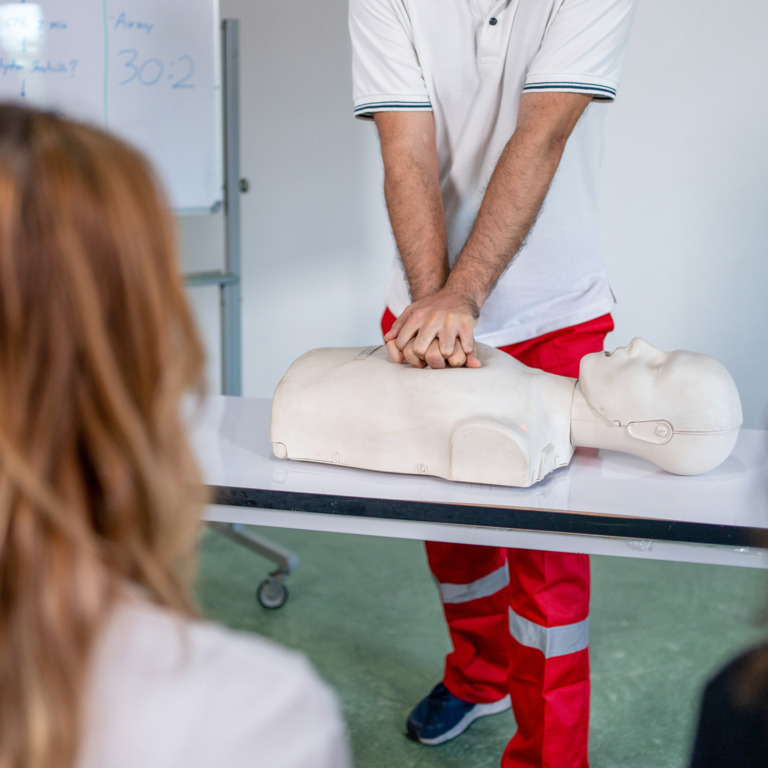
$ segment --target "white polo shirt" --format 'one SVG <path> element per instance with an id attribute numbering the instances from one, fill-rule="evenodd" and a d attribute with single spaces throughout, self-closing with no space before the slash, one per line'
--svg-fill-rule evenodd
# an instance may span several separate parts
<path id="1" fill-rule="evenodd" d="M 595 101 L 611 101 L 616 95 L 636 0 L 350 0 L 355 116 L 370 119 L 378 111 L 433 111 L 435 121 L 441 186 L 447 222 L 449 258 L 452 266 L 466 242 L 499 155 L 514 132 L 522 93 L 548 91 L 590 93 L 594 98 L 571 135 L 538 219 L 525 244 L 484 304 L 475 332 L 476 339 L 498 347 L 592 319 L 610 311 L 614 302 L 598 247 L 598 183 L 603 134 L 604 107 Z M 397 316 L 411 301 L 401 260 L 397 256 L 385 298 L 390 308 Z"/>

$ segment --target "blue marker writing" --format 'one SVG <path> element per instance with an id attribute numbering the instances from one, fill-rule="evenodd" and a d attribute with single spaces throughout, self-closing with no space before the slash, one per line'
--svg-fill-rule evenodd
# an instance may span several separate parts
<path id="1" fill-rule="evenodd" d="M 154 25 L 150 23 L 146 22 L 130 20 L 125 12 L 121 12 L 117 18 L 114 25 L 115 30 L 121 29 L 130 30 L 142 31 L 149 35 L 152 32 Z"/>

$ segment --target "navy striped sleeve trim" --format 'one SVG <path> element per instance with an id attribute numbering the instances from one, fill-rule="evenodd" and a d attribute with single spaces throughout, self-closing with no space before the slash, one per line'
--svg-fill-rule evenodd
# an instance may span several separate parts
<path id="1" fill-rule="evenodd" d="M 600 100 L 610 100 L 616 98 L 616 89 L 612 87 L 603 85 L 574 82 L 560 81 L 553 81 L 551 82 L 538 82 L 527 84 L 523 87 L 523 92 L 538 91 L 581 91 L 595 94 L 595 97 Z"/>
<path id="2" fill-rule="evenodd" d="M 355 107 L 354 112 L 355 117 L 366 118 L 371 118 L 375 112 L 386 111 L 406 111 L 410 110 L 417 111 L 431 111 L 432 107 L 430 101 L 419 102 L 397 101 L 382 101 L 378 102 L 370 102 L 361 104 Z"/>

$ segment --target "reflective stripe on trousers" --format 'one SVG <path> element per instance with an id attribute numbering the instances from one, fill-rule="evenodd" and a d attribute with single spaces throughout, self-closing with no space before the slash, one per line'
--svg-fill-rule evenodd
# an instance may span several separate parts
<path id="1" fill-rule="evenodd" d="M 511 636 L 521 645 L 541 651 L 546 659 L 561 656 L 588 649 L 589 618 L 572 624 L 552 627 L 545 627 L 522 617 L 509 608 L 509 627 Z"/>
<path id="2" fill-rule="evenodd" d="M 467 584 L 437 583 L 443 603 L 458 604 L 493 595 L 509 585 L 509 567 L 505 564 L 486 576 Z"/>

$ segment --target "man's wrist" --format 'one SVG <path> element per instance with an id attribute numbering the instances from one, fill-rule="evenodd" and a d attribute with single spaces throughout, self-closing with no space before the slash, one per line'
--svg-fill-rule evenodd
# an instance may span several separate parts
<path id="1" fill-rule="evenodd" d="M 411 288 L 411 293 L 412 301 L 415 302 L 432 296 L 440 292 L 446 286 L 440 285 L 441 286 L 434 285 L 436 286 L 430 287 L 422 286 L 418 288 Z"/>
<path id="2" fill-rule="evenodd" d="M 443 264 L 434 268 L 428 272 L 422 267 L 420 278 L 409 276 L 409 288 L 413 302 L 432 296 L 439 292 L 445 287 L 449 272 L 446 258 Z"/>
<path id="3" fill-rule="evenodd" d="M 457 264 L 449 275 L 445 285 L 445 290 L 459 298 L 462 302 L 466 303 L 475 317 L 479 316 L 480 310 L 489 292 L 478 278 L 470 272 L 464 270 Z"/>

